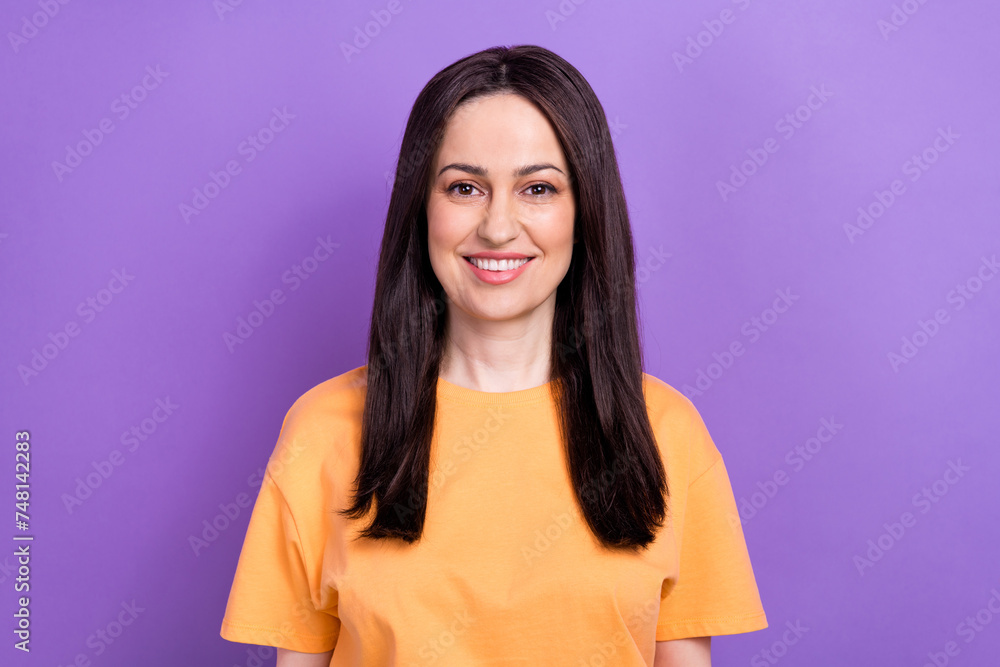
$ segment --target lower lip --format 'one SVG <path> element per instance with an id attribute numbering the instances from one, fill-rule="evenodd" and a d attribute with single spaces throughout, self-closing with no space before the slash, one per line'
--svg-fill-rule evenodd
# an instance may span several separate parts
<path id="1" fill-rule="evenodd" d="M 467 259 L 463 258 L 463 260 L 480 280 L 490 284 L 497 285 L 508 283 L 518 277 L 531 262 L 533 258 L 529 260 L 516 269 L 504 271 L 492 271 L 481 269 Z"/>

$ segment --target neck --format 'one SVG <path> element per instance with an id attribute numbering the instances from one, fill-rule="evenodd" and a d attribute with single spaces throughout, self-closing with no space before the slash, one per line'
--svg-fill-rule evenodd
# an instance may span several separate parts
<path id="1" fill-rule="evenodd" d="M 507 320 L 493 321 L 472 317 L 456 308 L 448 311 L 445 348 L 440 368 L 439 375 L 453 384 L 470 389 L 487 392 L 509 392 L 541 386 L 550 380 L 551 345 L 554 314 L 554 297 L 523 316 Z"/>

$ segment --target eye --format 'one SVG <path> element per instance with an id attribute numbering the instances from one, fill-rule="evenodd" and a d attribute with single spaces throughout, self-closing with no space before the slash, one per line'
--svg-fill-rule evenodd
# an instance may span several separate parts
<path id="1" fill-rule="evenodd" d="M 470 196 L 474 194 L 474 192 L 479 190 L 473 185 L 466 182 L 460 182 L 451 186 L 448 191 L 459 195 L 460 196 Z"/>
<path id="2" fill-rule="evenodd" d="M 546 183 L 536 183 L 528 186 L 527 190 L 529 194 L 537 196 L 542 196 L 558 192 L 554 187 Z"/>

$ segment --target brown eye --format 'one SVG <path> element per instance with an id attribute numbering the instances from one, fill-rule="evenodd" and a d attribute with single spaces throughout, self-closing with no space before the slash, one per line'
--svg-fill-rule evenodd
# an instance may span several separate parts
<path id="1" fill-rule="evenodd" d="M 473 194 L 476 190 L 475 186 L 471 184 L 462 182 L 463 183 L 457 183 L 449 188 L 449 190 L 461 196 L 469 196 Z"/>
<path id="2" fill-rule="evenodd" d="M 557 190 L 550 185 L 540 183 L 531 185 L 528 189 L 530 194 L 540 196 L 548 194 L 551 192 L 553 193 Z"/>

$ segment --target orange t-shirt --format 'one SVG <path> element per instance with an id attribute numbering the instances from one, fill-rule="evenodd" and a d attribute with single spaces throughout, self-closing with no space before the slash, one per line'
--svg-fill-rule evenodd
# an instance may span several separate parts
<path id="1" fill-rule="evenodd" d="M 302 395 L 288 411 L 251 516 L 222 623 L 223 639 L 319 654 L 335 648 L 330 666 L 406 665 L 651 665 L 656 641 L 747 632 L 767 627 L 726 467 L 697 410 L 683 394 L 651 375 L 643 374 L 647 409 L 668 477 L 668 519 L 649 548 L 635 555 L 604 550 L 578 511 L 560 438 L 552 383 L 524 390 L 498 393 L 474 391 L 439 378 L 425 525 L 419 541 L 352 540 L 371 518 L 352 522 L 334 511 L 347 507 L 358 467 L 365 382 L 364 365 L 322 383 Z"/>

